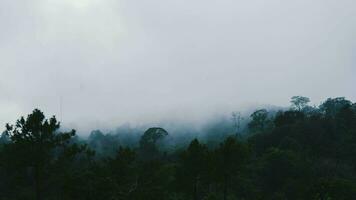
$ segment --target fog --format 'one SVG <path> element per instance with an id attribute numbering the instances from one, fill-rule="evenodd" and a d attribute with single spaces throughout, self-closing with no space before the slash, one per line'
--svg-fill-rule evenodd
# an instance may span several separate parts
<path id="1" fill-rule="evenodd" d="M 225 0 L 215 1 L 209 0 L 179 1 L 153 0 L 149 1 L 125 0 L 0 0 L 0 126 L 30 112 L 37 107 L 49 115 L 55 114 L 66 127 L 75 128 L 82 132 L 98 128 L 112 128 L 127 123 L 136 125 L 159 123 L 163 121 L 174 121 L 201 122 L 217 115 L 226 115 L 235 110 L 245 111 L 257 105 L 289 105 L 289 98 L 294 95 L 310 96 L 313 105 L 329 97 L 344 96 L 355 102 L 356 68 L 355 54 L 356 50 L 356 2 L 352 0 L 302 0 L 298 1 L 264 0 Z"/>

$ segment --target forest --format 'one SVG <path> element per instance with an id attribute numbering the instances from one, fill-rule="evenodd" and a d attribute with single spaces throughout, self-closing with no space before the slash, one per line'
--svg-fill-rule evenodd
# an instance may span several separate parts
<path id="1" fill-rule="evenodd" d="M 55 116 L 47 118 L 38 108 L 28 115 L 6 125 L 0 139 L 0 200 L 266 200 L 351 200 L 356 198 L 356 104 L 343 97 L 329 98 L 317 106 L 310 106 L 309 98 L 295 95 L 291 100 L 291 106 L 287 108 L 273 109 L 258 109 L 246 116 L 234 112 L 230 123 L 222 121 L 210 125 L 198 132 L 189 128 L 183 128 L 178 133 L 172 134 L 169 127 L 157 127 L 122 129 L 106 133 L 99 130 L 93 130 L 87 138 L 77 134 L 75 130 L 64 130 Z"/>

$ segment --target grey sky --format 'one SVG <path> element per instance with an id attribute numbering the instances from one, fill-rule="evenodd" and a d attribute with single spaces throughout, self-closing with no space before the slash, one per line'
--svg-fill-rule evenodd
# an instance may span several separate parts
<path id="1" fill-rule="evenodd" d="M 103 126 L 114 126 L 127 122 L 154 122 L 166 118 L 174 118 L 195 120 L 218 111 L 226 112 L 248 105 L 265 104 L 288 105 L 290 96 L 303 95 L 310 97 L 316 104 L 328 97 L 343 96 L 356 101 L 356 1 L 352 0 L 201 0 L 7 0 L 0 0 L 0 125 L 10 122 L 38 107 L 47 113 L 59 115 L 59 101 L 63 98 L 63 117 L 65 125 L 83 130 Z"/>

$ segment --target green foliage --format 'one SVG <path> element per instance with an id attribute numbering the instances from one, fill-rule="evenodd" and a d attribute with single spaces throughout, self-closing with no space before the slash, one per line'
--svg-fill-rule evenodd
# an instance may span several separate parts
<path id="1" fill-rule="evenodd" d="M 311 100 L 307 97 L 299 96 L 294 96 L 292 97 L 290 102 L 292 103 L 292 108 L 298 110 L 296 111 L 301 111 L 305 108 L 306 108 L 308 104 L 310 101 Z"/>
<path id="2" fill-rule="evenodd" d="M 287 125 L 291 125 L 299 121 L 301 121 L 305 118 L 305 114 L 303 112 L 297 111 L 288 111 L 284 112 L 278 112 L 274 120 L 274 123 L 276 127 L 279 127 Z"/>
<path id="3" fill-rule="evenodd" d="M 61 159 L 69 160 L 79 152 L 86 150 L 85 146 L 80 147 L 76 144 L 70 146 L 70 141 L 75 135 L 75 131 L 73 130 L 69 132 L 59 132 L 60 125 L 57 121 L 55 117 L 46 120 L 44 115 L 40 110 L 36 109 L 26 118 L 22 117 L 17 121 L 15 125 L 6 124 L 6 135 L 9 137 L 10 141 L 5 147 L 3 154 L 3 159 L 6 160 L 5 168 L 16 174 L 29 170 L 27 174 L 31 177 L 31 181 L 35 188 L 35 195 L 37 200 L 43 199 L 43 187 L 47 183 L 49 172 Z"/>
<path id="4" fill-rule="evenodd" d="M 268 118 L 268 111 L 265 109 L 261 109 L 252 113 L 250 117 L 251 119 L 250 123 L 248 124 L 248 128 L 253 132 L 261 132 L 268 128 L 269 128 L 270 122 L 270 121 Z"/>
<path id="5" fill-rule="evenodd" d="M 272 200 L 282 199 L 295 200 L 307 199 L 316 200 L 353 200 L 356 195 L 356 106 L 344 98 L 327 99 L 319 108 L 307 109 L 308 98 L 292 97 L 293 110 L 279 111 L 276 115 L 270 114 L 264 109 L 254 112 L 251 116 L 251 121 L 248 126 L 250 135 L 245 138 L 237 138 L 226 135 L 216 126 L 208 130 L 205 136 L 212 137 L 216 131 L 215 144 L 210 146 L 211 138 L 194 139 L 181 148 L 166 153 L 161 150 L 163 139 L 169 134 L 162 128 L 151 128 L 144 132 L 140 139 L 130 139 L 130 145 L 125 145 L 120 135 L 105 134 L 94 130 L 86 141 L 76 137 L 74 131 L 61 132 L 59 122 L 53 117 L 47 120 L 41 111 L 35 110 L 26 118 L 20 118 L 15 125 L 7 125 L 6 133 L 0 137 L 0 200 L 26 199 L 71 200 L 190 200 L 225 200 L 244 199 L 259 200 L 263 199 Z M 136 148 L 132 148 L 132 141 L 137 141 Z M 97 151 L 90 150 L 89 146 Z M 194 138 L 191 134 L 188 138 Z"/>
<path id="6" fill-rule="evenodd" d="M 178 181 L 178 187 L 182 189 L 182 190 L 190 195 L 193 199 L 198 200 L 201 195 L 201 187 L 204 181 L 206 181 L 208 170 L 208 148 L 204 145 L 200 143 L 196 138 L 190 144 L 187 149 L 187 150 L 182 153 L 181 158 L 181 162 L 177 177 Z"/>
<path id="7" fill-rule="evenodd" d="M 107 134 L 104 135 L 100 130 L 96 130 L 91 132 L 91 134 L 90 134 L 87 142 L 89 146 L 91 149 L 95 149 L 98 158 L 99 157 L 108 157 L 115 156 L 115 152 L 117 151 L 120 144 L 118 136 Z"/>
<path id="8" fill-rule="evenodd" d="M 338 97 L 336 98 L 329 98 L 321 105 L 320 106 L 320 110 L 327 116 L 332 117 L 336 115 L 340 110 L 346 106 L 351 106 L 352 103 L 348 100 L 347 100 L 343 97 Z"/>
<path id="9" fill-rule="evenodd" d="M 216 151 L 217 169 L 218 177 L 221 177 L 221 183 L 223 190 L 223 199 L 226 200 L 228 197 L 228 191 L 230 187 L 232 178 L 236 178 L 233 176 L 238 176 L 241 171 L 241 167 L 244 165 L 247 160 L 248 156 L 248 150 L 246 146 L 240 143 L 233 137 L 228 137 L 220 146 Z"/>
<path id="10" fill-rule="evenodd" d="M 332 178 L 319 178 L 310 189 L 309 194 L 309 198 L 312 199 L 319 200 L 323 199 L 332 200 L 345 200 L 354 199 L 354 198 L 356 194 L 356 185 L 354 181 L 346 180 L 348 179 Z"/>
<path id="11" fill-rule="evenodd" d="M 140 141 L 140 154 L 141 158 L 146 159 L 148 160 L 157 158 L 159 155 L 159 151 L 156 145 L 157 142 L 162 139 L 168 135 L 168 132 L 162 128 L 157 127 L 155 128 L 150 128 L 147 130 L 145 132 L 141 138 Z"/>

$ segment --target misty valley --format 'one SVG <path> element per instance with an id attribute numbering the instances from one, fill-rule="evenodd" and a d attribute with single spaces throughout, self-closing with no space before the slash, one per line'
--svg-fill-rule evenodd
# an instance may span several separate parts
<path id="1" fill-rule="evenodd" d="M 48 117 L 38 108 L 25 117 L 20 117 L 16 122 L 7 124 L 0 138 L 0 200 L 310 200 L 352 200 L 356 198 L 356 104 L 343 97 L 329 98 L 317 106 L 309 106 L 309 98 L 301 96 L 293 96 L 290 107 L 256 109 L 246 115 L 234 112 L 228 117 L 211 120 L 202 127 L 166 124 L 158 127 L 122 126 L 111 131 L 94 130 L 87 136 L 78 135 L 75 130 L 63 129 L 55 116 Z"/>

